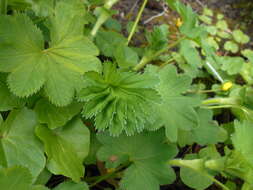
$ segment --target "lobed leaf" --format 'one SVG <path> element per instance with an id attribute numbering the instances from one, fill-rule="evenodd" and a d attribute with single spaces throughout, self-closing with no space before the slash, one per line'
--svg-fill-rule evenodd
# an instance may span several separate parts
<path id="1" fill-rule="evenodd" d="M 48 163 L 47 168 L 54 174 L 60 174 L 72 178 L 74 182 L 79 182 L 81 177 L 84 175 L 84 168 L 82 163 L 84 159 L 87 155 L 89 151 L 89 131 L 82 122 L 81 120 L 75 119 L 63 127 L 53 130 L 41 125 L 36 128 L 36 135 L 40 138 L 44 145 L 45 151 L 48 157 Z"/>
<path id="2" fill-rule="evenodd" d="M 0 71 L 10 73 L 8 77 L 8 84 L 12 92 L 19 97 L 27 97 L 32 95 L 42 88 L 44 89 L 50 101 L 57 106 L 64 106 L 70 104 L 75 93 L 75 91 L 79 89 L 83 74 L 88 71 L 93 70 L 99 70 L 100 62 L 95 56 L 99 54 L 96 47 L 88 38 L 83 36 L 83 21 L 82 16 L 85 10 L 80 0 L 73 0 L 71 1 L 59 1 L 54 11 L 55 14 L 50 17 L 49 26 L 51 37 L 51 41 L 48 49 L 44 49 L 44 40 L 41 32 L 32 22 L 27 16 L 20 14 L 13 16 L 0 16 L 0 43 Z"/>
<path id="3" fill-rule="evenodd" d="M 111 135 L 118 135 L 125 131 L 127 135 L 132 135 L 137 132 L 140 132 L 145 129 L 146 124 L 154 122 L 153 105 L 159 103 L 160 99 L 158 92 L 152 88 L 158 83 L 158 78 L 147 74 L 139 74 L 132 72 L 123 72 L 116 68 L 116 66 L 110 63 L 105 63 L 104 66 L 103 73 L 101 74 L 94 72 L 88 72 L 83 79 L 86 81 L 86 87 L 81 90 L 78 96 L 78 100 L 85 102 L 82 114 L 87 118 L 95 117 L 95 125 L 98 130 L 104 130 L 108 128 Z"/>
<path id="4" fill-rule="evenodd" d="M 1 136 L 0 141 L 0 165 L 6 167 L 10 167 L 18 165 L 20 166 L 29 168 L 34 181 L 43 169 L 44 169 L 46 162 L 44 155 L 43 149 L 41 144 L 35 136 L 34 133 L 35 126 L 37 125 L 37 121 L 36 116 L 34 112 L 25 108 L 21 110 L 13 110 L 8 117 L 7 120 L 2 123 L 0 127 L 0 132 Z"/>
<path id="5" fill-rule="evenodd" d="M 98 134 L 98 139 L 103 145 L 99 150 L 97 154 L 99 160 L 105 161 L 107 167 L 115 167 L 128 161 L 127 160 L 131 161 L 130 165 L 126 169 L 120 183 L 121 190 L 134 190 L 139 189 L 156 190 L 160 189 L 159 185 L 162 185 L 172 183 L 175 179 L 175 174 L 173 170 L 169 166 L 166 162 L 177 154 L 177 150 L 176 146 L 172 145 L 164 144 L 165 137 L 164 136 L 164 130 L 154 132 L 145 132 L 131 136 L 121 135 L 118 137 L 110 137 L 108 133 L 104 133 Z"/>

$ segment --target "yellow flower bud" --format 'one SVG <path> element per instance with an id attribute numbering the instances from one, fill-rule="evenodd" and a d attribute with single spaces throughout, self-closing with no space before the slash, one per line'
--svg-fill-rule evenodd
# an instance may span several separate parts
<path id="1" fill-rule="evenodd" d="M 177 18 L 176 22 L 176 26 L 179 27 L 183 24 L 182 20 L 179 18 Z"/>
<path id="2" fill-rule="evenodd" d="M 233 83 L 229 81 L 224 83 L 223 83 L 221 88 L 222 88 L 223 91 L 228 91 L 231 87 L 232 89 Z"/>

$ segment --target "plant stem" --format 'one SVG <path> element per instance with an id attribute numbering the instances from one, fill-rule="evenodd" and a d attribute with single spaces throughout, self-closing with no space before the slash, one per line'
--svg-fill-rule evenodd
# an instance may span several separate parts
<path id="1" fill-rule="evenodd" d="M 135 66 L 133 70 L 136 71 L 138 71 L 143 68 L 146 64 L 150 62 L 150 61 L 149 57 L 145 56 L 144 55 L 138 65 Z"/>
<path id="2" fill-rule="evenodd" d="M 119 1 L 117 0 L 107 0 L 107 1 L 104 6 L 101 10 L 100 14 L 93 28 L 92 27 L 91 35 L 94 37 L 98 31 L 99 29 L 106 21 L 111 15 L 109 11 L 113 5 L 117 2 Z"/>
<path id="3" fill-rule="evenodd" d="M 134 24 L 131 30 L 127 40 L 127 44 L 125 45 L 128 45 L 132 38 L 136 30 L 138 24 L 140 20 L 141 16 L 148 1 L 149 0 L 144 0 L 142 5 L 135 20 Z"/>
<path id="4" fill-rule="evenodd" d="M 231 190 L 223 184 L 212 176 L 203 170 L 205 169 L 204 164 L 204 160 L 200 159 L 190 160 L 175 159 L 173 159 L 175 160 L 170 160 L 169 163 L 170 165 L 180 167 L 185 167 L 193 170 L 208 178 L 215 183 L 225 190 Z"/>
<path id="5" fill-rule="evenodd" d="M 114 176 L 115 175 L 117 174 L 114 172 L 111 173 L 109 173 L 105 175 L 99 177 L 95 182 L 88 186 L 90 187 L 90 188 L 103 181 L 109 178 Z"/>
<path id="6" fill-rule="evenodd" d="M 7 10 L 8 0 L 0 0 L 0 14 L 5 15 L 7 14 Z"/>
<path id="7" fill-rule="evenodd" d="M 179 39 L 168 46 L 168 48 L 163 49 L 157 52 L 153 55 L 152 54 L 152 58 L 151 56 L 146 56 L 144 55 L 138 65 L 136 65 L 133 69 L 134 71 L 138 71 L 142 69 L 142 68 L 156 57 L 169 50 L 173 48 L 179 44 L 179 43 L 187 37 L 184 36 L 180 38 Z"/>
<path id="8" fill-rule="evenodd" d="M 130 165 L 132 163 L 130 162 L 125 162 L 127 163 L 123 164 L 117 168 L 116 167 L 115 171 L 112 172 L 104 175 L 102 176 L 98 176 L 96 181 L 90 185 L 88 186 L 91 187 L 92 187 L 101 182 L 105 180 L 115 176 L 116 174 L 117 176 L 117 172 L 118 172 L 124 168 Z M 91 177 L 94 178 L 96 179 L 96 177 Z"/>
<path id="9" fill-rule="evenodd" d="M 202 101 L 202 105 L 240 105 L 240 103 L 238 99 L 234 98 L 213 98 L 209 99 Z"/>

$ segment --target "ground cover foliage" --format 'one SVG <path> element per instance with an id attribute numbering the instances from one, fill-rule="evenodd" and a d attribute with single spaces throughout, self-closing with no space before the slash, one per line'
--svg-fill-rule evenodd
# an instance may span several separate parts
<path id="1" fill-rule="evenodd" d="M 148 0 L 144 1 L 134 21 L 124 26 L 112 16 L 117 13 L 112 7 L 118 0 L 2 0 L 0 6 L 0 183 L 0 189 L 9 190 L 68 190 L 109 189 L 126 190 L 157 190 L 182 183 L 187 187 L 198 190 L 212 188 L 228 190 L 253 190 L 253 88 L 253 52 L 249 47 L 250 38 L 239 28 L 234 29 L 229 27 L 224 16 L 205 7 L 201 15 L 196 14 L 191 7 L 177 0 L 168 0 L 164 1 L 169 10 L 179 15 L 173 30 L 166 24 L 154 26 L 150 31 L 137 24 Z M 140 46 L 134 40 L 137 34 L 145 34 L 145 40 Z"/>

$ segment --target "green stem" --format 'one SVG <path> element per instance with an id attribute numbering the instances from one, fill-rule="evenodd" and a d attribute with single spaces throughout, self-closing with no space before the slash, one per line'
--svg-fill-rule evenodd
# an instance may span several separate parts
<path id="1" fill-rule="evenodd" d="M 8 0 L 0 0 L 0 14 L 5 15 L 7 14 L 7 10 Z"/>
<path id="2" fill-rule="evenodd" d="M 102 176 L 98 176 L 96 181 L 90 185 L 88 186 L 91 187 L 92 187 L 101 182 L 105 180 L 113 177 L 117 175 L 117 171 L 118 172 L 124 168 L 130 165 L 132 163 L 130 162 L 125 162 L 127 163 L 123 164 L 117 168 L 116 167 L 115 171 L 112 172 L 104 175 Z"/>
<path id="3" fill-rule="evenodd" d="M 125 45 L 128 45 L 132 38 L 136 30 L 137 26 L 139 22 L 145 7 L 148 1 L 149 0 L 144 0 L 142 5 L 135 20 L 134 24 L 131 30 L 127 40 L 127 44 Z"/>
<path id="4" fill-rule="evenodd" d="M 231 108 L 234 106 L 230 105 L 221 105 L 219 106 L 205 106 L 202 108 L 211 109 L 218 109 L 227 108 Z"/>
<path id="5" fill-rule="evenodd" d="M 240 103 L 238 99 L 234 98 L 212 98 L 210 99 L 209 99 L 202 101 L 202 105 L 216 105 L 214 104 L 218 105 L 216 104 L 221 105 L 240 105 Z"/>
<path id="6" fill-rule="evenodd" d="M 222 90 L 189 90 L 185 93 L 198 93 L 196 94 L 203 93 L 207 93 L 218 92 Z"/>
<path id="7" fill-rule="evenodd" d="M 116 175 L 116 173 L 114 172 L 110 173 L 109 173 L 105 175 L 99 177 L 95 182 L 88 186 L 90 187 L 90 188 L 103 181 L 112 177 Z"/>
<path id="8" fill-rule="evenodd" d="M 138 65 L 136 65 L 133 69 L 134 71 L 138 71 L 142 69 L 147 64 L 155 58 L 165 52 L 177 46 L 180 42 L 186 38 L 184 35 L 183 37 L 182 37 L 173 43 L 171 44 L 166 48 L 159 51 L 152 55 L 152 57 L 150 56 L 146 56 L 144 55 Z"/>
<path id="9" fill-rule="evenodd" d="M 170 165 L 180 167 L 185 167 L 193 170 L 208 178 L 225 190 L 231 190 L 223 184 L 212 176 L 206 172 L 205 173 L 204 160 L 202 159 L 189 160 L 173 159 L 175 160 L 170 160 L 169 163 Z"/>
<path id="10" fill-rule="evenodd" d="M 150 61 L 149 57 L 145 56 L 144 55 L 138 65 L 135 66 L 133 70 L 135 71 L 139 71 L 141 69 L 147 64 L 150 62 Z"/>
<path id="11" fill-rule="evenodd" d="M 111 15 L 109 11 L 113 5 L 117 2 L 119 1 L 117 0 L 108 0 L 105 4 L 103 8 L 102 8 L 99 16 L 91 32 L 91 35 L 94 37 L 97 33 L 99 29 L 106 21 Z"/>

